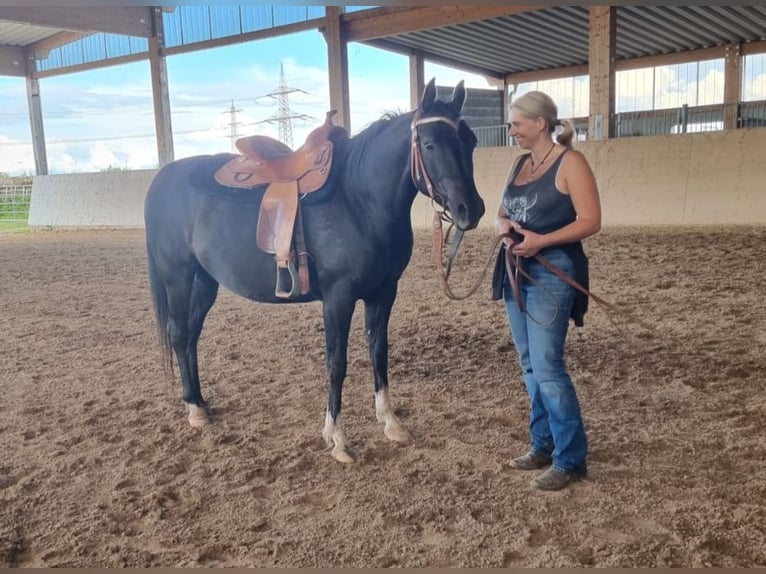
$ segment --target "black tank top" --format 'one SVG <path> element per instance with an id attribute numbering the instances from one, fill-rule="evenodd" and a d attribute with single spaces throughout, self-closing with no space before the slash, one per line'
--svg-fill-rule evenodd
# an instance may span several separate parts
<path id="1" fill-rule="evenodd" d="M 514 183 L 516 177 L 532 154 L 523 155 L 517 164 L 502 197 L 502 204 L 509 218 L 520 223 L 523 228 L 542 234 L 549 233 L 576 221 L 576 213 L 569 195 L 560 192 L 556 186 L 556 179 L 562 159 L 568 150 L 565 150 L 554 162 L 552 166 L 538 179 L 522 185 L 518 185 Z"/>

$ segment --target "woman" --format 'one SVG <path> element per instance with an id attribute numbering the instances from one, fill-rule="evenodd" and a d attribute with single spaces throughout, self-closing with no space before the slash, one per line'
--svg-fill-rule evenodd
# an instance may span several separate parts
<path id="1" fill-rule="evenodd" d="M 570 121 L 559 121 L 557 106 L 547 94 L 535 91 L 524 94 L 511 104 L 509 131 L 520 147 L 530 151 L 519 158 L 510 172 L 496 219 L 497 234 L 518 233 L 516 242 L 509 237 L 504 240 L 504 248 L 523 258 L 523 268 L 533 280 L 521 279 L 519 289 L 524 311 L 520 307 L 506 277 L 502 291 L 512 337 L 517 350 L 531 406 L 529 423 L 530 447 L 527 453 L 512 460 L 509 466 L 521 470 L 549 469 L 532 481 L 534 487 L 543 490 L 558 490 L 586 475 L 587 442 L 577 396 L 564 362 L 564 346 L 570 317 L 580 326 L 587 306 L 587 299 L 532 258 L 538 253 L 587 288 L 587 260 L 580 240 L 599 232 L 601 225 L 600 199 L 595 178 L 584 156 L 570 147 L 575 132 Z M 563 127 L 555 140 L 553 135 L 558 127 Z"/>

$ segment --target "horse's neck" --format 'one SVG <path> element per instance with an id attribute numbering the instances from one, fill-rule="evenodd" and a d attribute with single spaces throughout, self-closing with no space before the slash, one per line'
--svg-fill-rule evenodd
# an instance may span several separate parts
<path id="1" fill-rule="evenodd" d="M 360 211 L 369 217 L 371 225 L 378 227 L 393 223 L 399 226 L 403 218 L 409 219 L 411 207 L 417 192 L 410 174 L 410 152 L 409 125 L 410 119 L 408 115 L 393 120 L 391 125 L 373 141 L 366 142 L 366 148 L 362 150 L 354 149 L 352 144 L 346 159 L 345 189 Z"/>

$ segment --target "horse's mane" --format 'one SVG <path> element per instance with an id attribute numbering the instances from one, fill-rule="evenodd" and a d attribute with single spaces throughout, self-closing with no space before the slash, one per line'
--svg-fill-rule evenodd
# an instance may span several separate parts
<path id="1" fill-rule="evenodd" d="M 359 165 L 359 158 L 364 155 L 375 140 L 381 133 L 399 120 L 407 116 L 411 116 L 413 112 L 399 111 L 390 111 L 384 113 L 381 118 L 373 122 L 358 133 L 349 139 L 349 154 L 350 166 Z"/>

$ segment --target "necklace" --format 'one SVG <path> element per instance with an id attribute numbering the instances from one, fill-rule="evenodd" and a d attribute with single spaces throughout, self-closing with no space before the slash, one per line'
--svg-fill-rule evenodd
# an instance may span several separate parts
<path id="1" fill-rule="evenodd" d="M 530 167 L 530 174 L 534 174 L 538 170 L 540 166 L 542 166 L 549 156 L 555 147 L 555 141 L 551 147 L 540 162 L 535 166 L 534 156 L 532 156 L 532 164 Z"/>

